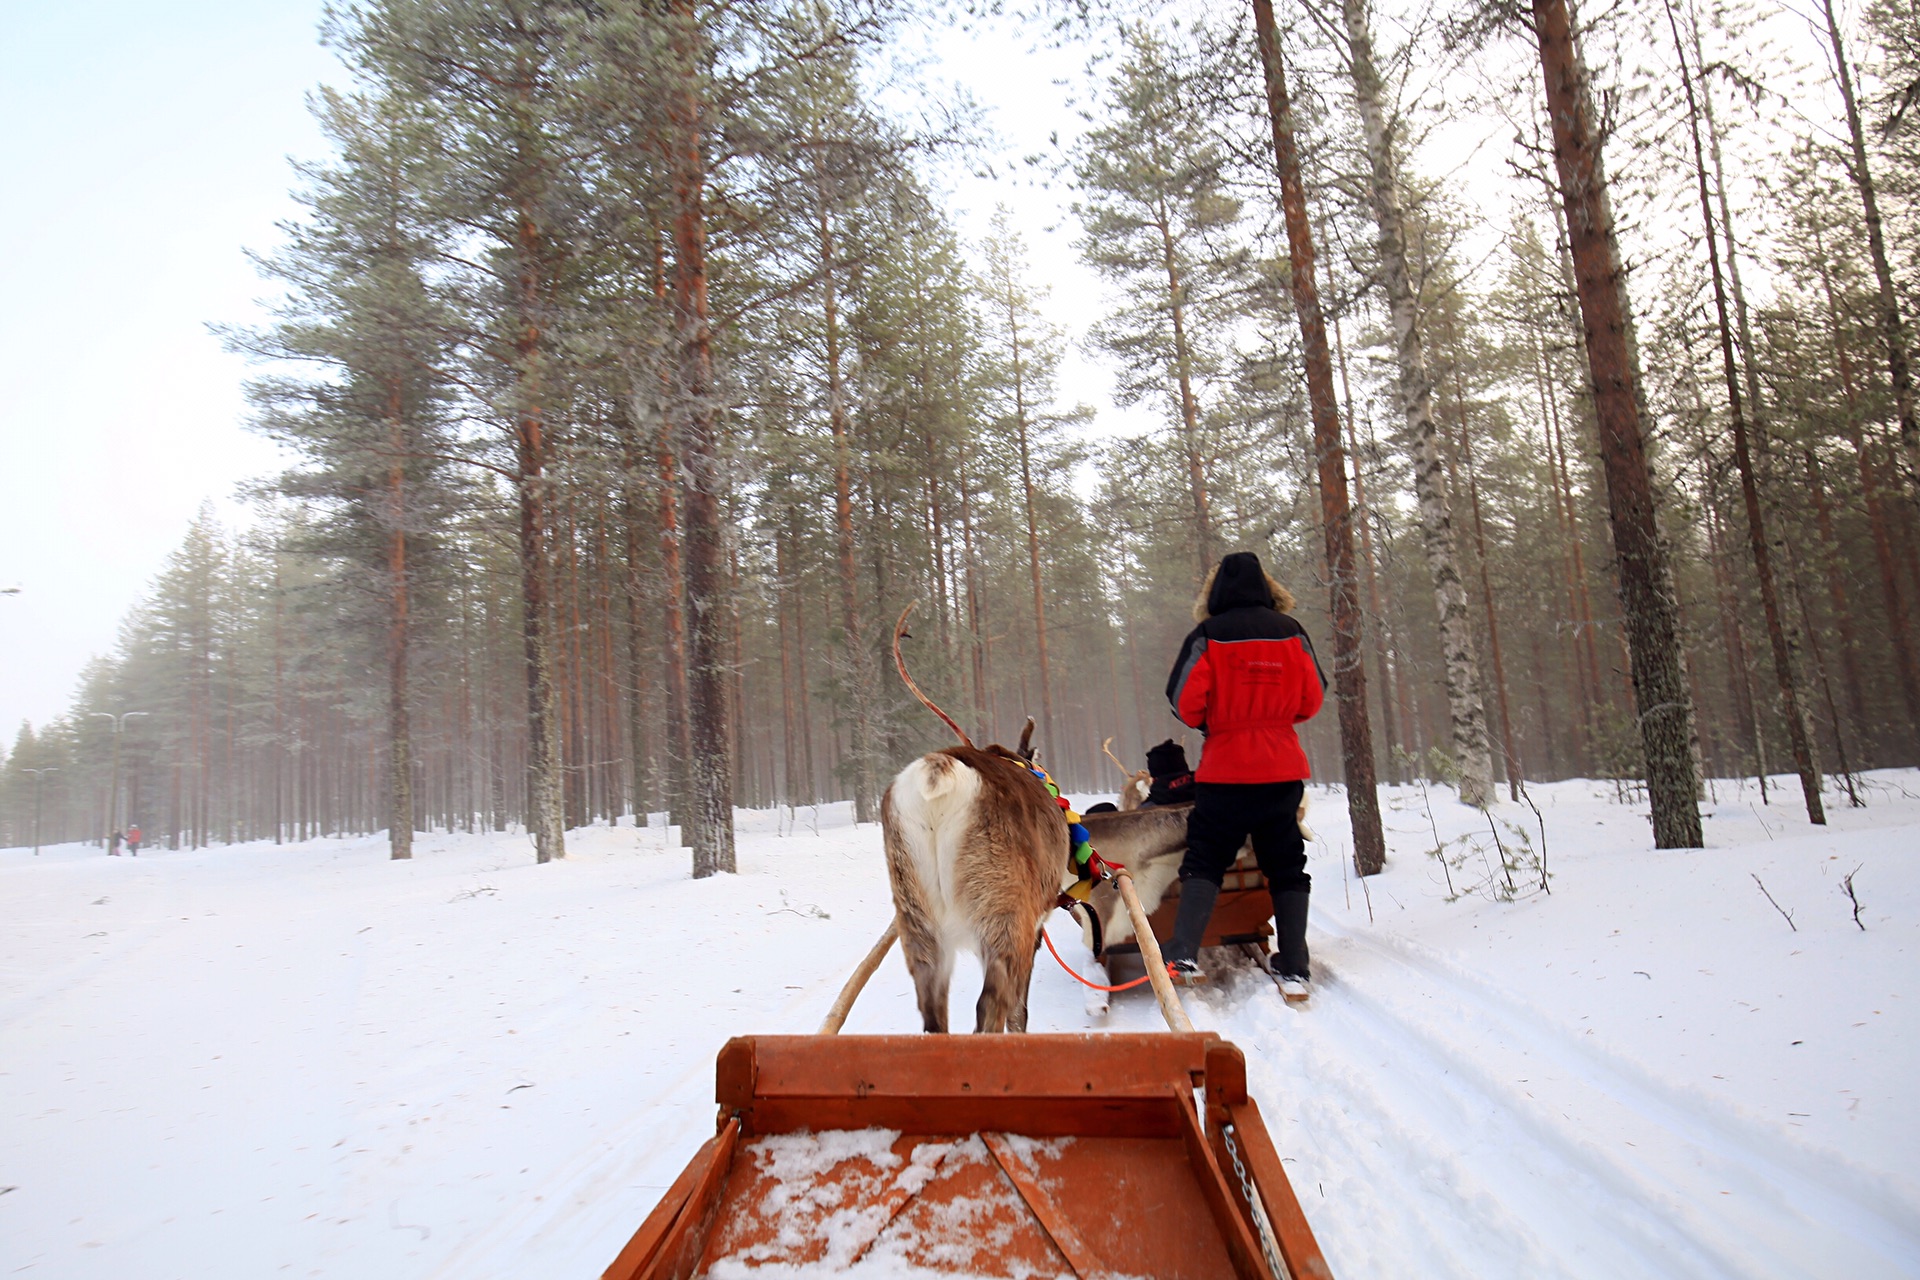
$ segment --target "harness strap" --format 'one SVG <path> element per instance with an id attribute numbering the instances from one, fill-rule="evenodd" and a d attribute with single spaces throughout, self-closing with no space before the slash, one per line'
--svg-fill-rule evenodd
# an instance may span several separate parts
<path id="1" fill-rule="evenodd" d="M 1116 992 L 1125 991 L 1149 982 L 1152 978 L 1150 974 L 1127 983 L 1115 985 L 1105 985 L 1092 982 L 1076 972 L 1060 956 L 1050 937 L 1042 930 L 1042 937 L 1050 952 L 1065 971 L 1077 981 L 1091 989 L 1106 992 Z"/>

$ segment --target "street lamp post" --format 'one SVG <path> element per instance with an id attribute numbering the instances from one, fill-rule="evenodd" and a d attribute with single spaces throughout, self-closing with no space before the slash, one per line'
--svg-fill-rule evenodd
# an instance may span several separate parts
<path id="1" fill-rule="evenodd" d="M 119 831 L 118 819 L 120 755 L 121 736 L 126 718 L 150 714 L 143 711 L 130 711 L 117 714 L 102 712 L 91 713 L 96 717 L 108 718 L 113 726 L 113 746 L 111 772 L 108 835 L 109 840 L 112 832 Z"/>
<path id="2" fill-rule="evenodd" d="M 39 856 L 41 840 L 41 787 L 44 773 L 59 771 L 57 767 L 44 767 L 40 768 L 22 768 L 22 772 L 36 776 L 35 793 L 34 838 L 34 856 Z"/>

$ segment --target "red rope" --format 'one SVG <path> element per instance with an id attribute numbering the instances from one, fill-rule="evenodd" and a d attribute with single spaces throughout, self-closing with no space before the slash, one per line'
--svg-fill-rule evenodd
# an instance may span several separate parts
<path id="1" fill-rule="evenodd" d="M 1050 952 L 1065 971 L 1077 981 L 1092 989 L 1105 992 L 1116 992 L 1128 990 L 1150 981 L 1151 975 L 1144 976 L 1139 979 L 1123 984 L 1110 986 L 1093 983 L 1074 971 L 1060 956 L 1049 935 L 1043 929 L 1042 936 Z"/>

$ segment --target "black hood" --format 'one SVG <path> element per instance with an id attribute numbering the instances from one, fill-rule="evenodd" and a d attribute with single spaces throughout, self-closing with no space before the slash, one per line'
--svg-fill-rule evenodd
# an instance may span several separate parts
<path id="1" fill-rule="evenodd" d="M 1231 609 L 1250 606 L 1273 608 L 1276 604 L 1261 563 L 1256 555 L 1247 551 L 1225 555 L 1219 566 L 1206 602 L 1209 615 L 1217 615 Z"/>
<path id="2" fill-rule="evenodd" d="M 1169 739 L 1147 751 L 1147 764 L 1150 775 L 1155 779 L 1192 773 L 1184 749 L 1179 743 Z"/>

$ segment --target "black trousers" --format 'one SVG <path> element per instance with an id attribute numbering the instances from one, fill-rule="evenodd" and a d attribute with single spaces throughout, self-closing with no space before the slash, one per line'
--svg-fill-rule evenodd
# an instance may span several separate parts
<path id="1" fill-rule="evenodd" d="M 1298 809 L 1304 795 L 1304 781 L 1264 783 L 1195 783 L 1195 804 L 1188 817 L 1187 849 L 1180 871 L 1180 879 L 1201 878 L 1218 885 L 1250 835 L 1256 858 L 1273 894 L 1311 891 L 1306 865 L 1305 841 L 1299 830 Z"/>

